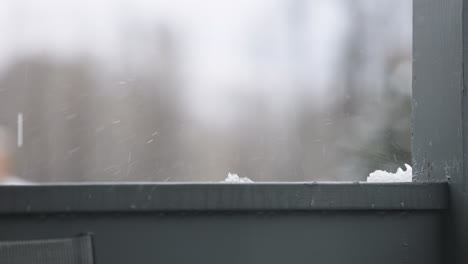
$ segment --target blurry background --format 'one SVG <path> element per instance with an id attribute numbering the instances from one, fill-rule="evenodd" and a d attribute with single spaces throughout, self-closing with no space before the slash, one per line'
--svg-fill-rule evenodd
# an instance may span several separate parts
<path id="1" fill-rule="evenodd" d="M 0 124 L 17 133 L 17 120 L 23 118 L 23 136 L 16 153 L 16 174 L 26 179 L 39 182 L 76 181 L 220 181 L 230 172 L 259 181 L 362 180 L 375 169 L 395 170 L 410 160 L 412 2 L 406 0 L 70 0 L 0 0 Z"/>

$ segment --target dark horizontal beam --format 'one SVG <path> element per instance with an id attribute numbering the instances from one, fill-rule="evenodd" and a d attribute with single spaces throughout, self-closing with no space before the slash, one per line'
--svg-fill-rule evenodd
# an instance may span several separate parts
<path id="1" fill-rule="evenodd" d="M 287 210 L 438 210 L 447 209 L 448 188 L 446 183 L 389 183 L 385 184 L 365 183 L 271 183 L 237 184 L 188 183 L 170 184 L 152 183 L 148 184 L 96 184 L 16 186 L 0 186 L 0 214 L 65 213 L 98 212 L 145 212 L 168 211 L 241 211 L 262 210 L 266 211 Z"/>

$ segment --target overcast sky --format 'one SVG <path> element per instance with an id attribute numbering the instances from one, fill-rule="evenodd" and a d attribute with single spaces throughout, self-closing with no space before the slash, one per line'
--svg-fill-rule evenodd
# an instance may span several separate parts
<path id="1" fill-rule="evenodd" d="M 181 61 L 186 93 L 197 112 L 206 115 L 216 113 L 232 95 L 233 88 L 237 94 L 244 88 L 248 94 L 253 88 L 270 96 L 272 101 L 283 101 L 294 92 L 296 79 L 306 78 L 312 90 L 310 99 L 325 97 L 334 73 L 333 69 L 338 64 L 348 27 L 347 13 L 343 4 L 347 0 L 316 0 L 312 1 L 296 0 L 198 0 L 29 0 L 0 0 L 0 71 L 17 57 L 27 54 L 47 54 L 60 57 L 71 57 L 83 54 L 90 55 L 108 66 L 119 65 L 125 39 L 140 34 L 149 34 L 156 24 L 166 25 L 173 33 Z M 302 4 L 302 15 L 290 10 L 294 4 Z M 127 33 L 134 28 L 139 30 L 133 35 Z M 301 28 L 295 28 L 297 21 L 301 24 Z"/>

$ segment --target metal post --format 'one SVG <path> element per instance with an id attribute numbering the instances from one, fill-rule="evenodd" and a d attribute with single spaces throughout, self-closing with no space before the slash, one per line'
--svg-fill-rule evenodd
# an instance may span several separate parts
<path id="1" fill-rule="evenodd" d="M 466 250 L 468 239 L 467 227 L 468 223 L 467 191 L 468 176 L 464 169 L 464 165 L 468 160 L 468 120 L 464 113 L 468 110 L 468 104 L 464 81 L 468 76 L 463 62 L 468 61 L 467 51 L 468 20 L 464 0 L 414 0 L 413 67 L 413 158 L 414 173 L 413 178 L 416 181 L 449 181 L 450 194 L 449 199 L 450 207 L 445 228 L 447 237 L 444 263 L 468 263 L 468 254 Z"/>

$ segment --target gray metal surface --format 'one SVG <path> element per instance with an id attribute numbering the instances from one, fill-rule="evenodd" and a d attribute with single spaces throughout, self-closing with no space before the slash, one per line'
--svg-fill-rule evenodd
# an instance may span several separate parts
<path id="1" fill-rule="evenodd" d="M 468 17 L 467 2 L 462 0 L 414 0 L 414 27 L 413 70 L 414 74 L 413 105 L 413 162 L 414 180 L 419 181 L 449 181 L 449 200 L 450 208 L 444 228 L 446 244 L 444 250 L 445 254 L 444 263 L 468 263 L 468 205 L 467 201 L 468 177 L 465 167 L 468 161 L 468 120 L 466 115 L 468 108 L 466 85 L 466 81 L 468 77 L 466 63 L 468 59 Z"/>
<path id="2" fill-rule="evenodd" d="M 260 184 L 133 184 L 93 185 L 56 185 L 24 186 L 0 186 L 0 214 L 23 213 L 98 212 L 168 211 L 201 210 L 355 210 L 398 210 L 447 209 L 447 183 L 397 183 L 393 184 L 355 183 L 292 183 L 280 184 L 268 183 Z"/>
<path id="3" fill-rule="evenodd" d="M 20 186 L 0 188 L 0 237 L 5 240 L 38 239 L 50 237 L 65 237 L 78 233 L 93 232 L 97 263 L 121 264 L 132 263 L 237 263 L 241 264 L 252 263 L 322 263 L 326 264 L 361 263 L 421 263 L 428 264 L 442 263 L 443 232 L 442 227 L 447 206 L 447 183 L 372 184 L 344 183 L 292 183 L 288 184 L 155 184 Z"/>
<path id="4" fill-rule="evenodd" d="M 463 154 L 463 131 L 462 122 L 463 76 L 462 15 L 463 0 L 414 0 L 413 35 L 413 105 L 412 111 L 413 119 L 413 135 L 412 139 L 413 173 L 416 181 L 444 181 L 449 177 L 455 178 L 462 174 Z"/>
<path id="5" fill-rule="evenodd" d="M 82 235 L 74 237 L 54 239 L 24 240 L 0 241 L 0 263 L 5 264 L 81 264 L 94 264 L 94 259 L 92 241 L 92 237 L 89 235 Z"/>
<path id="6" fill-rule="evenodd" d="M 0 216 L 0 236 L 4 239 L 24 239 L 67 236 L 78 232 L 93 231 L 97 264 L 168 263 L 174 264 L 191 263 L 256 264 L 260 263 L 271 264 L 298 263 L 332 264 L 358 263 L 363 264 L 392 264 L 399 263 L 426 264 L 447 263 L 441 261 L 441 248 L 444 242 L 442 238 L 442 211 L 353 211 L 324 211 L 296 212 L 284 211 L 234 212 L 144 213 L 138 212 L 117 213 L 30 215 Z"/>

